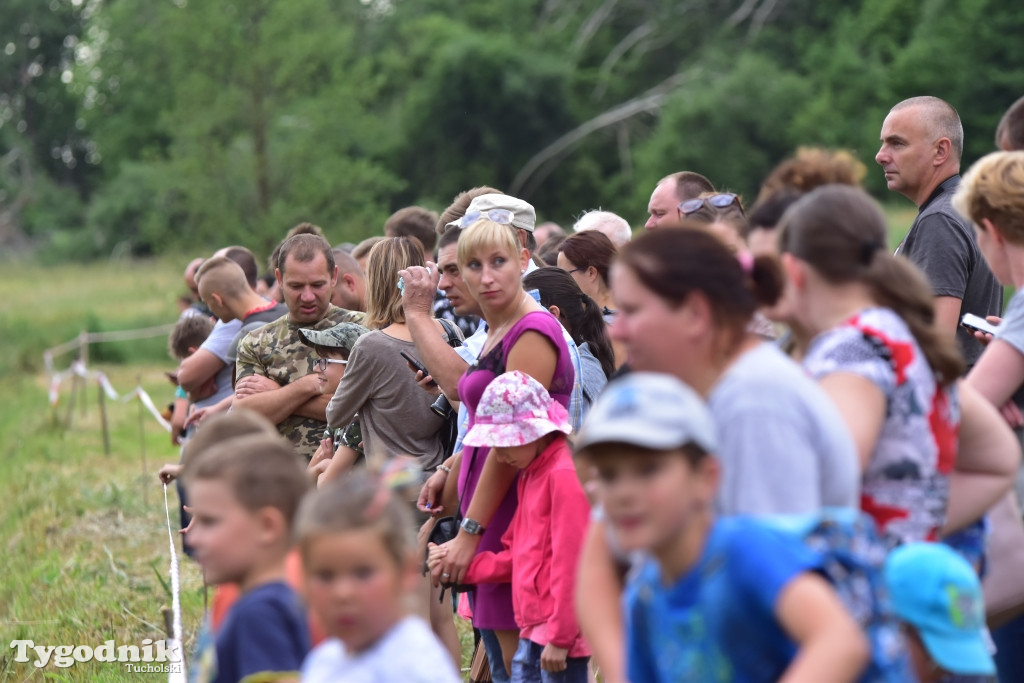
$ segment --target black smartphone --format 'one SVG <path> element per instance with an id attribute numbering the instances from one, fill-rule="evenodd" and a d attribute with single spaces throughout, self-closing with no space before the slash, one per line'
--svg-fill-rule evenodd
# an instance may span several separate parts
<path id="1" fill-rule="evenodd" d="M 405 352 L 401 350 L 400 354 L 406 361 L 410 367 L 421 372 L 426 376 L 430 374 L 424 365 L 414 358 L 409 355 Z M 438 384 L 432 379 L 428 384 L 435 387 Z"/>

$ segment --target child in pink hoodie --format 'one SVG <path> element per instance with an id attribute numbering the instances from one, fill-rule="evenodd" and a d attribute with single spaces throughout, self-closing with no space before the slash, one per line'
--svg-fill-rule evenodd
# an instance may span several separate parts
<path id="1" fill-rule="evenodd" d="M 512 682 L 560 681 L 586 683 L 590 650 L 582 638 L 574 609 L 575 575 L 590 511 L 575 469 L 566 436 L 571 430 L 565 407 L 552 399 L 542 384 L 518 370 L 496 377 L 487 387 L 478 406 L 475 426 L 465 435 L 465 445 L 492 447 L 490 457 L 521 470 L 518 480 L 518 509 L 503 539 L 502 552 L 480 552 L 468 567 L 464 583 L 511 582 L 516 621 L 521 630 L 519 645 L 512 662 Z M 431 544 L 428 563 L 433 569 L 448 550 Z"/>

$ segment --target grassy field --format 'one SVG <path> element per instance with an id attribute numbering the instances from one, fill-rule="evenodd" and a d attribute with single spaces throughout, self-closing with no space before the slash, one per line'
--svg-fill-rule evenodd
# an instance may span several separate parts
<path id="1" fill-rule="evenodd" d="M 174 301 L 181 284 L 178 264 L 151 262 L 51 268 L 7 264 L 0 282 L 0 337 L 4 340 L 0 363 L 0 535 L 5 576 L 0 584 L 0 680 L 133 681 L 146 674 L 129 674 L 116 663 L 91 662 L 61 669 L 51 663 L 43 669 L 13 661 L 12 639 L 31 639 L 38 645 L 99 645 L 112 638 L 118 644 L 140 644 L 145 638 L 163 638 L 161 607 L 171 603 L 167 589 L 169 553 L 162 490 L 154 473 L 161 463 L 177 460 L 177 449 L 152 416 L 139 414 L 139 402 L 106 401 L 112 449 L 109 456 L 104 453 L 97 383 L 85 385 L 73 411 L 68 412 L 71 384 L 63 384 L 57 409 L 50 407 L 42 351 L 75 337 L 80 330 L 135 329 L 175 320 Z M 140 382 L 158 405 L 169 402 L 173 389 L 161 373 L 174 365 L 165 352 L 166 337 L 151 340 L 92 347 L 89 368 L 103 370 L 118 393 L 127 394 Z M 201 577 L 193 564 L 183 560 L 181 578 L 186 643 L 193 637 L 203 609 Z M 67 368 L 71 355 L 55 358 L 56 369 Z"/>

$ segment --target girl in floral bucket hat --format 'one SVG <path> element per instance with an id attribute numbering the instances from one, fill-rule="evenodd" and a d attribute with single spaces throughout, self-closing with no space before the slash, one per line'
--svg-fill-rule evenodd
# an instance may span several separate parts
<path id="1" fill-rule="evenodd" d="M 521 470 L 517 485 L 519 503 L 514 517 L 503 538 L 503 551 L 477 553 L 465 574 L 464 584 L 511 582 L 516 623 L 521 630 L 519 646 L 512 661 L 512 681 L 560 680 L 586 682 L 590 650 L 581 635 L 573 604 L 576 570 L 589 515 L 589 505 L 579 482 L 566 436 L 571 430 L 566 408 L 552 398 L 539 382 L 522 372 L 514 371 L 497 376 L 486 388 L 478 406 L 474 427 L 465 435 L 465 445 L 490 447 L 496 460 Z M 428 564 L 433 570 L 447 554 L 447 548 L 431 544 Z"/>

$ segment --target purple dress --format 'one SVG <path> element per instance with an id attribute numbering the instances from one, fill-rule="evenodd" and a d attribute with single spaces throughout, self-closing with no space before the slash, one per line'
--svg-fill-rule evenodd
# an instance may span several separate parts
<path id="1" fill-rule="evenodd" d="M 458 389 L 460 399 L 467 408 L 469 429 L 474 425 L 476 408 L 488 384 L 497 376 L 506 372 L 506 349 L 511 349 L 522 334 L 529 331 L 537 332 L 547 338 L 555 348 L 557 357 L 554 375 L 548 389 L 551 397 L 567 408 L 574 382 L 574 368 L 558 320 L 547 311 L 535 311 L 527 314 L 512 326 L 504 337 L 492 350 L 478 358 L 460 379 Z M 514 616 L 510 583 L 494 584 L 479 584 L 474 590 L 473 625 L 478 628 L 501 630 L 517 629 Z M 462 500 L 461 513 L 465 516 L 490 449 L 485 447 L 473 448 L 468 446 L 464 448 L 458 482 L 458 490 Z M 516 484 L 513 483 L 491 521 L 486 527 L 478 547 L 478 551 L 500 551 L 502 547 L 501 539 L 513 517 L 517 504 Z"/>

